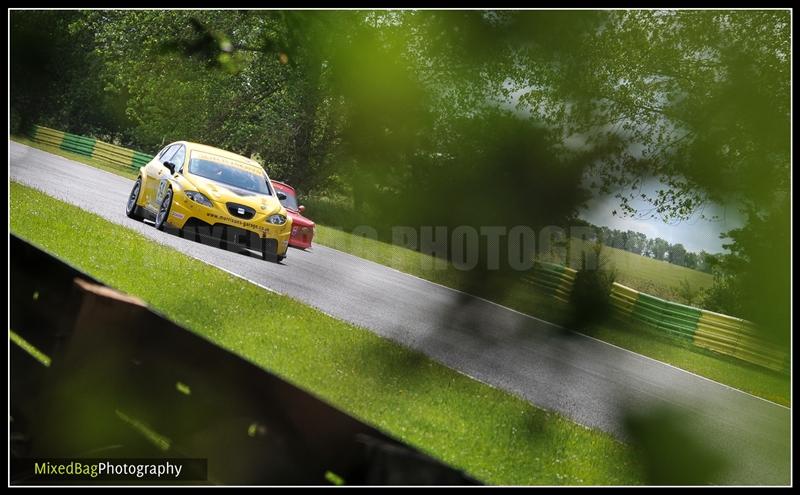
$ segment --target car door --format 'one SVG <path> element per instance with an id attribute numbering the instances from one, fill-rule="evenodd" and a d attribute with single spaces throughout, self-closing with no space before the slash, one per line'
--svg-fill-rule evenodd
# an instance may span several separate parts
<path id="1" fill-rule="evenodd" d="M 174 144 L 168 144 L 145 166 L 142 189 L 141 193 L 142 197 L 142 201 L 145 207 L 150 208 L 155 188 L 155 182 L 154 177 L 156 176 L 158 168 L 161 167 L 161 160 L 167 153 L 173 151 Z"/>
<path id="2" fill-rule="evenodd" d="M 170 162 L 174 165 L 174 171 L 176 178 L 181 171 L 182 171 L 186 156 L 186 147 L 182 144 L 178 144 L 174 152 L 170 150 L 171 157 L 162 160 L 162 167 L 158 174 L 159 180 L 155 196 L 154 203 L 155 208 L 158 209 L 166 193 L 172 174 L 166 166 L 163 166 L 163 163 Z"/>
<path id="3" fill-rule="evenodd" d="M 168 147 L 157 159 L 151 162 L 146 169 L 147 177 L 147 185 L 145 188 L 145 204 L 152 210 L 157 210 L 163 195 L 163 188 L 162 179 L 169 177 L 169 170 L 162 164 L 171 160 L 181 146 L 180 144 L 173 144 Z"/>

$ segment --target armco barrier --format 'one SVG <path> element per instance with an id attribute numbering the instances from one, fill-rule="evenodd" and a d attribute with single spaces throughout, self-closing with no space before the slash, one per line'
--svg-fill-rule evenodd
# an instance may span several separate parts
<path id="1" fill-rule="evenodd" d="M 50 481 L 33 473 L 32 460 L 54 459 L 81 461 L 88 459 L 149 459 L 148 464 L 167 459 L 205 459 L 208 484 L 264 485 L 387 484 L 397 485 L 476 484 L 473 479 L 329 405 L 305 391 L 151 311 L 143 302 L 103 286 L 83 273 L 12 235 L 10 239 L 10 450 L 10 484 L 109 484 L 102 480 L 62 478 Z M 163 297 L 175 296 L 167 290 Z"/>
<path id="2" fill-rule="evenodd" d="M 787 372 L 789 368 L 789 353 L 759 338 L 757 330 L 751 322 L 669 301 L 646 294 L 614 282 L 610 296 L 616 318 L 624 322 L 636 322 L 646 325 L 655 332 L 686 344 L 690 344 L 780 372 Z M 523 277 L 526 282 L 532 284 L 563 303 L 568 303 L 577 272 L 573 269 L 552 263 L 537 262 L 532 270 Z"/>
<path id="3" fill-rule="evenodd" d="M 93 155 L 95 144 L 95 139 L 84 137 L 66 133 L 60 147 L 65 150 L 91 157 Z"/>
<path id="4" fill-rule="evenodd" d="M 740 319 L 703 310 L 694 338 L 694 344 L 720 353 L 730 355 L 751 363 L 757 364 L 771 369 L 785 372 L 789 370 L 789 353 L 781 350 L 759 338 L 755 326 L 750 322 Z"/>
<path id="5" fill-rule="evenodd" d="M 730 356 L 777 371 L 786 372 L 789 368 L 789 353 L 759 338 L 756 329 L 752 323 L 745 320 L 700 309 L 664 300 L 635 290 L 614 282 L 612 289 L 611 298 L 617 317 L 626 322 L 635 321 L 647 325 L 656 331 L 671 338 L 719 353 Z"/>
<path id="6" fill-rule="evenodd" d="M 91 138 L 76 135 L 37 125 L 31 138 L 36 142 L 57 147 L 61 149 L 96 159 L 110 165 L 135 170 L 149 162 L 153 157 L 149 155 Z"/>
<path id="7" fill-rule="evenodd" d="M 639 292 L 635 290 L 617 283 L 613 283 L 610 297 L 613 305 L 618 314 L 628 318 L 632 313 L 638 300 Z"/>
<path id="8" fill-rule="evenodd" d="M 667 301 L 641 292 L 630 316 L 657 328 L 669 336 L 691 342 L 700 316 L 700 310 L 687 306 Z"/>
<path id="9" fill-rule="evenodd" d="M 527 282 L 535 285 L 558 300 L 564 303 L 568 303 L 570 294 L 572 290 L 577 272 L 578 271 L 561 265 L 544 262 L 536 262 L 532 270 L 522 278 Z"/>

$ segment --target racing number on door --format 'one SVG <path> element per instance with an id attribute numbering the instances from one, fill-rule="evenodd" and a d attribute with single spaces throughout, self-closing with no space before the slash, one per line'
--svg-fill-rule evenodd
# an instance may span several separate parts
<path id="1" fill-rule="evenodd" d="M 160 205 L 164 197 L 167 187 L 167 181 L 165 180 L 161 180 L 159 186 L 156 199 L 156 205 Z"/>

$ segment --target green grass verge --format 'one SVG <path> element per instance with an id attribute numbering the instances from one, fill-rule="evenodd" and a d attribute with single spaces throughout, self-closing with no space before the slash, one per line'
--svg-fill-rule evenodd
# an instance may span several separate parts
<path id="1" fill-rule="evenodd" d="M 330 401 L 338 407 L 491 484 L 637 484 L 643 480 L 630 448 L 608 435 L 582 427 L 554 413 L 543 411 L 519 398 L 466 377 L 417 353 L 381 338 L 364 329 L 339 321 L 292 299 L 269 292 L 108 221 L 16 183 L 11 183 L 11 230 L 107 284 L 140 298 L 173 320 Z M 236 294 L 236 306 L 219 302 L 219 293 Z M 163 298 L 164 290 L 184 295 L 179 298 Z M 163 259 L 171 259 L 169 270 L 163 269 Z M 180 282 L 187 279 L 194 281 L 189 285 Z"/>
<path id="2" fill-rule="evenodd" d="M 593 337 L 653 358 L 699 375 L 780 404 L 790 406 L 790 390 L 791 384 L 788 376 L 755 365 L 751 365 L 738 360 L 686 345 L 682 346 L 674 341 L 651 333 L 643 333 L 640 328 L 600 326 L 584 332 Z"/>
<path id="3" fill-rule="evenodd" d="M 328 226 L 317 224 L 316 242 L 439 284 L 477 295 L 522 312 L 553 323 L 564 324 L 568 309 L 566 305 L 518 280 L 505 280 L 502 289 L 470 286 L 465 273 L 428 255 L 402 247 L 345 232 Z M 660 338 L 642 328 L 634 330 L 605 326 L 588 332 L 597 338 L 773 401 L 788 405 L 790 385 L 788 377 L 739 361 L 708 353 L 700 349 L 679 345 Z M 674 289 L 685 278 L 694 289 L 708 288 L 713 280 L 709 274 L 648 258 L 615 248 L 606 248 L 603 253 L 617 269 L 619 283 L 661 297 L 674 300 Z M 15 141 L 133 179 L 135 173 L 87 157 L 37 143 L 23 137 L 11 137 Z"/>

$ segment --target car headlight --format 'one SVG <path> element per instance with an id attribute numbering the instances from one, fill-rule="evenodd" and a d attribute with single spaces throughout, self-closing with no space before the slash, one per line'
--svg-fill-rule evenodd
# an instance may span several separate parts
<path id="1" fill-rule="evenodd" d="M 186 191 L 186 196 L 192 200 L 198 203 L 207 207 L 211 207 L 213 206 L 210 200 L 206 196 L 199 192 L 195 191 Z"/>
<path id="2" fill-rule="evenodd" d="M 278 225 L 282 225 L 286 222 L 286 218 L 284 215 L 278 214 L 273 214 L 268 218 L 268 222 L 272 224 Z"/>

